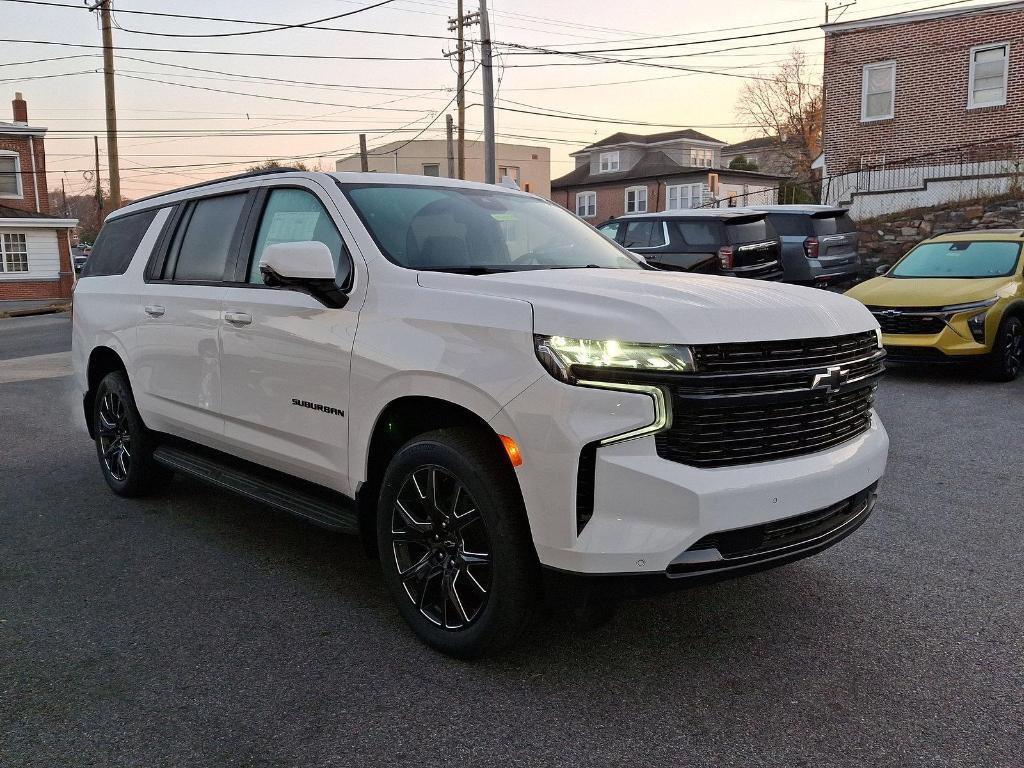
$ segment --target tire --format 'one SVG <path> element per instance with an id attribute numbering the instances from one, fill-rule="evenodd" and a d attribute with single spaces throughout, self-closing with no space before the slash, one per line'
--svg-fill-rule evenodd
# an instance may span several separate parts
<path id="1" fill-rule="evenodd" d="M 420 639 L 438 651 L 459 658 L 475 658 L 500 652 L 513 644 L 533 618 L 539 602 L 539 568 L 514 471 L 498 448 L 487 437 L 469 429 L 443 429 L 417 436 L 397 451 L 386 471 L 378 504 L 378 545 L 385 582 L 402 615 Z"/>
<path id="2" fill-rule="evenodd" d="M 986 367 L 988 376 L 994 381 L 1007 382 L 1015 380 L 1018 376 L 1024 363 L 1024 324 L 1018 317 L 1006 317 L 1001 323 L 991 352 L 988 356 Z"/>
<path id="3" fill-rule="evenodd" d="M 127 497 L 143 496 L 162 490 L 173 476 L 172 472 L 155 461 L 152 456 L 156 443 L 151 433 L 146 429 L 138 413 L 126 375 L 122 372 L 116 371 L 106 375 L 97 387 L 93 408 L 93 422 L 97 454 L 104 477 L 108 485 L 116 494 Z"/>

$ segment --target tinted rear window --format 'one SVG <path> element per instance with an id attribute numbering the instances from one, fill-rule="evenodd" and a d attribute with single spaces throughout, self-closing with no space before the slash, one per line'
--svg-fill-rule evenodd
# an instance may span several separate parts
<path id="1" fill-rule="evenodd" d="M 662 221 L 643 220 L 639 221 L 628 222 L 626 226 L 623 246 L 627 248 L 650 247 L 659 247 L 665 245 L 664 229 Z"/>
<path id="2" fill-rule="evenodd" d="M 83 268 L 81 277 L 120 275 L 126 271 L 134 255 L 157 213 L 157 208 L 149 211 L 124 216 L 111 220 L 104 225 Z"/>
<path id="3" fill-rule="evenodd" d="M 763 241 L 775 238 L 774 231 L 770 229 L 766 219 L 741 223 L 727 223 L 725 227 L 729 243 L 736 244 Z"/>
<path id="4" fill-rule="evenodd" d="M 811 219 L 814 229 L 814 234 L 819 236 L 848 233 L 856 231 L 856 226 L 852 219 L 844 213 L 837 216 L 813 217 Z"/>
<path id="5" fill-rule="evenodd" d="M 723 238 L 720 221 L 708 220 L 710 221 L 678 221 L 676 225 L 680 235 L 687 245 L 696 246 L 712 246 L 716 248 L 722 244 Z"/>
<path id="6" fill-rule="evenodd" d="M 808 236 L 814 234 L 814 229 L 809 216 L 805 214 L 769 214 L 768 218 L 771 223 L 779 235 L 784 236 Z"/>
<path id="7" fill-rule="evenodd" d="M 247 193 L 239 193 L 197 200 L 177 232 L 169 260 L 164 272 L 164 277 L 180 281 L 214 282 L 223 280 L 227 262 L 231 251 L 231 246 Z"/>

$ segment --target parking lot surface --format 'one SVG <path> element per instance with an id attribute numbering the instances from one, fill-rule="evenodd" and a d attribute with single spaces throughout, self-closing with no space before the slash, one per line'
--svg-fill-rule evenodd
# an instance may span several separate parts
<path id="1" fill-rule="evenodd" d="M 614 766 L 1021 766 L 1024 728 L 1024 534 L 1022 457 L 1024 382 L 997 386 L 958 371 L 916 372 L 893 370 L 881 384 L 877 406 L 892 438 L 890 464 L 875 514 L 855 535 L 818 557 L 745 579 L 625 604 L 611 623 L 586 633 L 557 615 L 537 627 L 510 656 L 473 664 L 439 657 L 413 638 L 390 603 L 374 562 L 364 558 L 358 543 L 180 477 L 162 498 L 126 501 L 106 490 L 68 377 L 50 376 L 0 385 L 0 766 L 336 766 L 421 765 Z"/>

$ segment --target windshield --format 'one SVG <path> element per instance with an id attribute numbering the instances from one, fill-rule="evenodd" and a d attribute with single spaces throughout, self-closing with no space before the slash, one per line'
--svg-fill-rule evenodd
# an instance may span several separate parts
<path id="1" fill-rule="evenodd" d="M 403 267 L 420 270 L 464 272 L 473 274 L 538 269 L 591 267 L 625 269 L 643 268 L 622 249 L 562 208 L 537 198 L 498 191 L 446 187 L 380 184 L 354 184 L 340 186 L 387 259 Z"/>
<path id="2" fill-rule="evenodd" d="M 986 278 L 1012 275 L 1016 267 L 1021 248 L 1019 243 L 1000 241 L 958 241 L 924 243 L 913 250 L 888 273 L 887 277 L 908 278 Z"/>

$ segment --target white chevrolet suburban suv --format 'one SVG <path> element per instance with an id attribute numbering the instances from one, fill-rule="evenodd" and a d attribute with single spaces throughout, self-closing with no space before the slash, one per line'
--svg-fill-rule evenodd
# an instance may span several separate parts
<path id="1" fill-rule="evenodd" d="M 860 303 L 833 293 L 740 278 L 658 272 L 549 200 L 501 187 L 425 177 L 287 171 L 233 177 L 138 201 L 109 216 L 74 293 L 73 355 L 76 378 L 104 477 L 115 494 L 133 496 L 163 490 L 173 473 L 192 476 L 335 530 L 358 533 L 377 556 L 399 611 L 422 640 L 446 653 L 468 658 L 512 644 L 545 595 L 562 594 L 579 603 L 743 574 L 818 553 L 852 532 L 868 518 L 886 462 L 888 438 L 871 405 L 884 357 L 875 320 Z"/>

